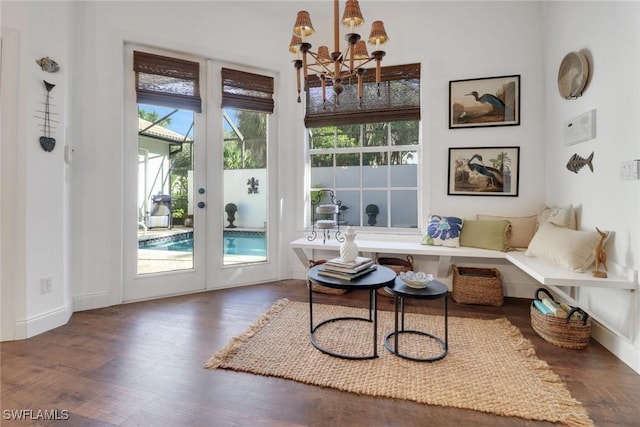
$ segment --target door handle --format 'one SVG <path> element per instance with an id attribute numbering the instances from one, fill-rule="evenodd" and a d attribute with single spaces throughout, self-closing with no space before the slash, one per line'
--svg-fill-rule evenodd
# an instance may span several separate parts
<path id="1" fill-rule="evenodd" d="M 201 209 L 205 207 L 206 205 L 205 203 L 201 201 L 202 202 L 200 202 L 197 204 L 198 208 L 202 208 Z"/>

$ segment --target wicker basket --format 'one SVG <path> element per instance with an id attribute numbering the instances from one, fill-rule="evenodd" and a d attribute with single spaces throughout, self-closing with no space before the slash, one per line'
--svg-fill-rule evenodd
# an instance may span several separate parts
<path id="1" fill-rule="evenodd" d="M 413 258 L 411 255 L 407 255 L 406 259 L 397 258 L 391 257 L 378 257 L 377 254 L 375 260 L 376 264 L 384 266 L 389 268 L 396 272 L 397 276 L 400 272 L 413 271 Z M 377 294 L 382 296 L 391 297 L 393 296 L 382 288 L 377 289 Z"/>
<path id="2" fill-rule="evenodd" d="M 311 287 L 311 290 L 314 292 L 333 295 L 341 295 L 347 292 L 347 289 L 341 289 L 324 286 L 313 283 L 309 280 L 307 280 L 307 288 Z M 309 260 L 309 268 L 318 265 L 322 264 L 326 262 L 326 260 L 319 260 L 315 261 L 313 260 Z"/>
<path id="3" fill-rule="evenodd" d="M 531 318 L 531 324 L 535 332 L 541 337 L 547 341 L 557 346 L 572 349 L 580 349 L 586 347 L 589 343 L 591 332 L 591 320 L 588 314 L 578 307 L 573 308 L 564 319 L 549 315 L 545 315 L 535 308 L 533 301 L 530 308 Z M 549 292 L 544 288 L 540 288 L 536 290 L 535 299 L 540 300 L 539 293 L 543 292 L 553 301 L 555 301 Z M 574 313 L 581 315 L 577 319 Z"/>
<path id="4" fill-rule="evenodd" d="M 465 304 L 475 304 L 497 306 L 502 306 L 503 302 L 503 289 L 501 275 L 498 269 L 494 268 L 486 268 L 460 267 L 452 265 L 453 273 L 452 297 L 455 302 Z"/>

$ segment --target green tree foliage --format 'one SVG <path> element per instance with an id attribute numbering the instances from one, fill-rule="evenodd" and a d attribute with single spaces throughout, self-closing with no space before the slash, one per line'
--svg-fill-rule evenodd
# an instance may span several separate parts
<path id="1" fill-rule="evenodd" d="M 233 121 L 233 126 L 229 126 L 229 130 L 225 131 L 224 142 L 224 169 L 257 169 L 266 168 L 267 164 L 267 115 L 263 113 L 247 111 L 233 110 L 227 110 L 228 115 Z M 237 133 L 233 127 L 239 130 Z"/>
<path id="2" fill-rule="evenodd" d="M 155 123 L 159 118 L 158 111 L 148 111 L 143 109 L 139 109 L 138 114 L 139 112 L 139 117 L 150 122 Z M 161 121 L 157 124 L 163 127 L 168 127 L 171 123 L 171 117 L 166 117 Z"/>
<path id="3" fill-rule="evenodd" d="M 310 148 L 319 149 L 371 147 L 414 145 L 419 143 L 419 132 L 418 128 L 419 122 L 415 121 L 398 122 L 319 127 L 310 129 Z M 391 152 L 389 157 L 383 152 L 366 153 L 362 157 L 362 165 L 398 165 L 403 164 L 403 157 L 409 152 L 397 150 Z M 336 166 L 360 166 L 360 154 L 336 154 Z M 333 167 L 333 157 L 330 155 L 312 155 L 312 167 Z"/>

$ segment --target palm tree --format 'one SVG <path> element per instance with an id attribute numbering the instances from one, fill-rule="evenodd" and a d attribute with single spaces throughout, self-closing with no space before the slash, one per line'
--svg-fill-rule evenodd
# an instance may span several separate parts
<path id="1" fill-rule="evenodd" d="M 139 109 L 138 114 L 139 112 L 139 117 L 152 123 L 156 123 L 158 125 L 167 128 L 171 123 L 171 117 L 165 117 L 164 119 L 157 123 L 156 122 L 159 118 L 157 111 L 148 111 L 143 109 Z"/>
<path id="2" fill-rule="evenodd" d="M 502 174 L 506 165 L 511 164 L 512 161 L 506 152 L 500 152 L 495 159 L 490 159 L 490 161 L 495 168 L 499 170 Z"/>

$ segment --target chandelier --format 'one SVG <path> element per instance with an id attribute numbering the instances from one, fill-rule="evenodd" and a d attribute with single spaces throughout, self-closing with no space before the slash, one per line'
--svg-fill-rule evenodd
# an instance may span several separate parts
<path id="1" fill-rule="evenodd" d="M 366 44 L 359 34 L 355 33 L 355 28 L 363 24 L 364 20 L 357 0 L 347 0 L 342 18 L 342 24 L 348 28 L 348 33 L 344 36 L 347 43 L 344 53 L 340 51 L 339 9 L 339 0 L 334 0 L 334 50 L 330 53 L 327 45 L 320 46 L 317 51 L 311 51 L 312 45 L 306 41 L 315 33 L 308 11 L 299 11 L 293 29 L 293 34 L 289 47 L 289 51 L 297 55 L 294 65 L 296 72 L 298 97 L 296 102 L 301 103 L 301 69 L 304 77 L 305 89 L 310 75 L 317 75 L 321 83 L 323 104 L 326 100 L 326 89 L 327 83 L 331 85 L 336 96 L 335 101 L 338 105 L 338 97 L 344 90 L 344 84 L 351 84 L 356 78 L 358 85 L 358 98 L 362 100 L 363 88 L 363 76 L 367 70 L 363 66 L 372 61 L 376 61 L 376 72 L 375 81 L 378 86 L 378 97 L 380 93 L 379 88 L 381 78 L 380 65 L 385 53 L 379 46 L 389 41 L 382 21 L 373 21 L 368 42 L 376 48 L 373 53 L 369 55 Z"/>

